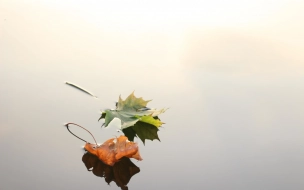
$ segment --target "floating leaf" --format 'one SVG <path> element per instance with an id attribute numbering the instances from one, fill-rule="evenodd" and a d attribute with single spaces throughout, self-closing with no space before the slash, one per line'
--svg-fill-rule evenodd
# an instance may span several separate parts
<path id="1" fill-rule="evenodd" d="M 123 134 L 128 137 L 128 140 L 133 141 L 136 136 L 140 138 L 145 145 L 145 140 L 148 139 L 153 141 L 155 139 L 160 140 L 157 133 L 160 130 L 154 126 L 150 124 L 139 121 L 133 126 L 122 130 Z"/>
<path id="2" fill-rule="evenodd" d="M 148 123 L 143 122 L 139 121 L 133 127 L 132 125 L 132 129 L 136 132 L 136 134 L 143 142 L 145 145 L 145 140 L 148 139 L 154 141 L 152 140 L 156 139 L 160 141 L 160 140 L 157 133 L 159 130 L 158 128 Z"/>
<path id="3" fill-rule="evenodd" d="M 121 131 L 123 132 L 125 136 L 127 136 L 129 141 L 134 141 L 134 137 L 138 136 L 136 134 L 136 133 L 132 127 L 128 127 L 130 128 L 126 128 Z"/>
<path id="4" fill-rule="evenodd" d="M 117 110 L 124 111 L 137 111 L 142 108 L 146 108 L 148 102 L 152 100 L 150 100 L 146 101 L 141 98 L 136 98 L 134 94 L 134 92 L 133 92 L 123 101 L 121 98 L 121 96 L 119 96 L 119 100 L 117 104 Z"/>
<path id="5" fill-rule="evenodd" d="M 135 113 L 129 112 L 120 111 L 112 110 L 106 110 L 105 113 L 106 114 L 105 119 L 105 127 L 107 127 L 111 121 L 115 118 L 117 118 L 121 120 L 121 129 L 123 129 L 131 126 L 135 124 L 139 119 L 136 116 L 135 118 Z"/>
<path id="6" fill-rule="evenodd" d="M 163 123 L 158 120 L 153 118 L 159 115 L 159 114 L 163 113 L 167 110 L 165 109 L 158 110 L 154 109 L 146 109 L 147 104 L 150 100 L 146 101 L 141 98 L 136 98 L 133 91 L 133 93 L 129 95 L 126 99 L 127 100 L 122 100 L 120 96 L 118 101 L 116 110 L 108 110 L 104 111 L 99 119 L 99 120 L 104 118 L 105 120 L 105 127 L 107 127 L 114 118 L 117 118 L 121 120 L 121 129 L 124 129 L 132 126 L 139 121 L 149 123 L 157 127 L 158 127 Z"/>
<path id="7" fill-rule="evenodd" d="M 150 124 L 154 126 L 159 127 L 164 123 L 162 122 L 158 119 L 153 118 L 155 117 L 149 116 L 138 116 L 136 117 L 140 120 L 139 121 Z"/>
<path id="8" fill-rule="evenodd" d="M 123 157 L 134 158 L 138 160 L 142 160 L 142 159 L 139 153 L 137 143 L 131 142 L 127 142 L 128 137 L 121 135 L 120 137 L 116 138 L 112 138 L 103 143 L 103 144 L 99 146 L 93 145 L 95 144 L 86 143 L 84 148 L 90 153 L 95 155 L 106 164 L 112 166 L 117 162 Z M 116 142 L 113 141 L 116 140 Z"/>

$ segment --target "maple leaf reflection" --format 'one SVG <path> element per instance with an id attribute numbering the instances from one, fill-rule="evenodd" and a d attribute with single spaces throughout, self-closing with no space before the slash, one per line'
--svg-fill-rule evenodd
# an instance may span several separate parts
<path id="1" fill-rule="evenodd" d="M 127 184 L 128 184 L 132 176 L 140 172 L 140 170 L 129 158 L 125 157 L 123 157 L 117 162 L 112 166 L 107 165 L 100 160 L 99 160 L 97 156 L 94 155 L 87 152 L 83 155 L 82 160 L 86 167 L 88 171 L 92 171 L 94 175 L 98 176 L 99 177 L 104 177 L 106 182 L 109 184 L 110 182 L 114 181 L 117 185 L 119 187 L 123 190 L 128 190 Z"/>

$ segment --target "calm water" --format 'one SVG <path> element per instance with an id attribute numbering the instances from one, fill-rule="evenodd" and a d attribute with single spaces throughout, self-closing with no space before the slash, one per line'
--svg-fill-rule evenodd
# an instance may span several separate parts
<path id="1" fill-rule="evenodd" d="M 101 178 L 88 171 L 82 160 L 84 143 L 70 134 L 63 125 L 67 122 L 72 122 L 82 125 L 92 132 L 99 143 L 122 134 L 118 132 L 119 120 L 114 121 L 108 128 L 101 128 L 102 122 L 97 121 L 100 115 L 99 110 L 113 108 L 120 94 L 124 99 L 135 89 L 135 96 L 153 100 L 147 105 L 154 108 L 170 108 L 159 117 L 166 123 L 158 133 L 161 141 L 147 141 L 145 146 L 137 139 L 143 161 L 131 160 L 141 171 L 132 177 L 128 185 L 130 190 L 151 189 L 167 189 L 258 190 L 262 189 L 273 190 L 300 189 L 304 187 L 304 119 L 304 82 L 303 67 L 290 57 L 282 59 L 273 59 L 268 57 L 257 48 L 254 54 L 245 54 L 248 59 L 229 60 L 223 63 L 219 57 L 229 58 L 222 52 L 229 51 L 229 44 L 223 49 L 204 47 L 204 39 L 196 40 L 192 35 L 189 43 L 183 42 L 167 33 L 135 31 L 131 32 L 117 32 L 117 37 L 108 29 L 101 29 L 80 20 L 76 24 L 72 17 L 59 16 L 52 11 L 48 13 L 46 8 L 30 14 L 35 9 L 27 5 L 28 10 L 22 10 L 20 14 L 15 13 L 20 10 L 11 4 L 1 19 L 0 54 L 0 147 L 2 151 L 0 158 L 0 190 L 25 189 L 120 189 L 113 181 L 109 185 Z M 98 96 L 98 100 L 91 97 L 64 84 L 67 80 L 83 87 Z M 76 134 L 92 142 L 92 138 L 83 130 L 71 127 Z M 232 42 L 236 47 L 236 52 L 228 52 L 236 56 L 243 53 L 245 46 Z M 209 54 L 218 52 L 219 56 L 202 56 L 208 50 Z M 255 56 L 260 56 L 256 63 L 250 62 Z M 275 49 L 268 49 L 273 53 Z M 281 55 L 277 52 L 273 56 Z"/>

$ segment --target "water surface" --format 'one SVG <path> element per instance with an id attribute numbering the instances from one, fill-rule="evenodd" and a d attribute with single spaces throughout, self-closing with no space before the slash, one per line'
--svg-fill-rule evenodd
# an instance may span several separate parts
<path id="1" fill-rule="evenodd" d="M 137 138 L 143 161 L 131 160 L 141 171 L 134 175 L 128 184 L 129 189 L 180 189 L 247 190 L 266 189 L 271 190 L 300 189 L 304 187 L 304 131 L 303 127 L 304 99 L 303 56 L 299 53 L 303 45 L 293 39 L 304 39 L 292 32 L 294 28 L 280 32 L 273 36 L 268 33 L 275 22 L 266 21 L 273 24 L 261 32 L 248 30 L 220 29 L 192 28 L 180 23 L 175 26 L 160 25 L 152 31 L 145 22 L 143 28 L 136 26 L 126 29 L 122 23 L 103 23 L 102 18 L 89 21 L 74 10 L 78 7 L 57 7 L 53 5 L 46 5 L 40 2 L 32 6 L 23 2 L 23 8 L 18 7 L 16 3 L 6 3 L 1 15 L 0 56 L 0 114 L 0 147 L 2 151 L 0 158 L 0 189 L 119 189 L 114 182 L 109 185 L 101 178 L 88 171 L 82 160 L 84 143 L 70 134 L 63 125 L 67 122 L 78 123 L 92 132 L 99 143 L 122 134 L 118 132 L 119 120 L 114 121 L 108 128 L 101 128 L 102 122 L 97 121 L 100 116 L 100 110 L 114 108 L 120 94 L 124 99 L 135 90 L 135 96 L 153 100 L 148 105 L 154 108 L 170 108 L 160 117 L 165 123 L 158 133 L 161 141 L 147 141 L 145 145 Z M 66 85 L 64 81 L 69 81 L 87 89 L 100 99 L 95 99 Z M 92 142 L 92 138 L 81 129 L 71 128 L 75 133 Z"/>

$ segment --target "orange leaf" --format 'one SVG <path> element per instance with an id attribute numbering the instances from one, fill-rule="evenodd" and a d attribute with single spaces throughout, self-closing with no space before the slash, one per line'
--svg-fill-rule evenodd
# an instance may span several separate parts
<path id="1" fill-rule="evenodd" d="M 102 161 L 106 164 L 112 166 L 117 162 L 123 157 L 134 158 L 138 160 L 142 160 L 142 159 L 139 153 L 137 143 L 131 142 L 127 142 L 128 137 L 121 135 L 120 137 L 116 138 L 116 142 L 114 142 L 115 138 L 112 138 L 103 143 L 103 144 L 99 146 L 93 145 L 95 144 L 86 143 L 84 148 L 89 152 L 94 155 L 95 155 Z"/>

